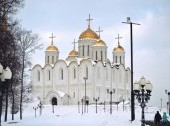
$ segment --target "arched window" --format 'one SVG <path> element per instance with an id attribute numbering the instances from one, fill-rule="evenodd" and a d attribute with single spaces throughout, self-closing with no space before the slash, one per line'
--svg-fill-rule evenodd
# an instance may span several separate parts
<path id="1" fill-rule="evenodd" d="M 60 75 L 59 73 L 60 77 L 60 81 L 61 80 L 65 79 L 62 77 L 64 77 L 63 74 L 63 70 L 64 69 L 60 68 L 60 73 L 59 71 Z"/>
<path id="2" fill-rule="evenodd" d="M 88 67 L 86 67 L 86 76 L 88 79 Z"/>
<path id="3" fill-rule="evenodd" d="M 89 44 L 87 47 L 87 56 L 89 56 Z"/>
<path id="4" fill-rule="evenodd" d="M 120 57 L 120 64 L 121 62 L 121 55 Z"/>
<path id="5" fill-rule="evenodd" d="M 83 52 L 82 53 L 84 57 L 84 50 L 85 52 L 84 48 L 84 44 L 83 47 L 83 51 L 82 49 Z"/>
<path id="6" fill-rule="evenodd" d="M 117 55 L 116 57 L 116 64 L 117 62 Z"/>
<path id="7" fill-rule="evenodd" d="M 49 55 L 47 58 L 47 63 L 49 63 Z"/>
<path id="8" fill-rule="evenodd" d="M 54 56 L 52 56 L 52 64 L 54 64 Z"/>
<path id="9" fill-rule="evenodd" d="M 37 74 L 37 81 L 40 81 L 40 71 L 38 69 Z"/>
<path id="10" fill-rule="evenodd" d="M 101 50 L 101 61 L 103 61 L 103 52 Z"/>
<path id="11" fill-rule="evenodd" d="M 52 79 L 51 78 L 51 73 L 49 69 L 48 71 L 48 80 Z"/>
<path id="12" fill-rule="evenodd" d="M 73 72 L 73 78 L 76 79 L 76 69 L 74 67 Z"/>
<path id="13" fill-rule="evenodd" d="M 96 52 L 96 60 L 98 60 L 97 51 Z"/>

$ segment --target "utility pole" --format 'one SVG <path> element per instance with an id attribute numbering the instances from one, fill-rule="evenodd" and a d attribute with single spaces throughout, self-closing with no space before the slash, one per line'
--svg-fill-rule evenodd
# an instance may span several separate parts
<path id="1" fill-rule="evenodd" d="M 135 25 L 139 25 L 141 24 L 131 22 L 130 17 L 127 17 L 127 22 L 123 22 L 121 23 L 130 24 L 130 31 L 131 45 L 131 121 L 135 120 L 135 108 L 134 99 L 133 84 L 133 35 L 132 26 Z"/>

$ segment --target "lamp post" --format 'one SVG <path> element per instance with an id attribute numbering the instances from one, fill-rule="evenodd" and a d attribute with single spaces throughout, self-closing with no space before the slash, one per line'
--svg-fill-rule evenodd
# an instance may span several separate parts
<path id="1" fill-rule="evenodd" d="M 38 106 L 40 109 L 40 117 L 42 115 L 42 111 L 43 105 L 40 100 L 40 104 L 39 102 Z"/>
<path id="2" fill-rule="evenodd" d="M 142 117 L 141 122 L 142 120 L 141 126 L 145 126 L 145 118 L 144 109 L 146 106 L 145 102 L 146 104 L 150 99 L 152 88 L 153 88 L 152 85 L 149 80 L 147 82 L 146 80 L 142 75 L 142 77 L 138 83 L 137 80 L 134 84 L 134 93 L 136 97 L 136 98 L 140 104 L 140 105 L 142 109 Z"/>
<path id="3" fill-rule="evenodd" d="M 112 94 L 116 91 L 112 90 L 114 91 L 110 90 L 112 91 L 106 92 L 110 94 L 110 114 L 112 114 Z"/>
<path id="4" fill-rule="evenodd" d="M 36 117 L 36 109 L 37 111 L 38 107 L 33 107 L 33 108 L 35 112 L 35 119 Z"/>
<path id="5" fill-rule="evenodd" d="M 96 103 L 96 114 L 97 112 L 97 101 L 99 100 L 99 96 L 98 98 L 93 98 L 93 99 Z"/>
<path id="6" fill-rule="evenodd" d="M 125 99 L 123 99 L 123 112 L 124 110 L 124 105 Z"/>
<path id="7" fill-rule="evenodd" d="M 85 81 L 85 94 L 84 107 L 84 114 L 86 111 L 86 80 L 89 78 L 85 77 L 83 78 Z"/>
<path id="8" fill-rule="evenodd" d="M 170 114 L 170 91 L 169 93 L 166 89 L 165 92 L 168 96 L 169 102 L 168 101 L 169 105 L 169 116 Z"/>
<path id="9" fill-rule="evenodd" d="M 130 24 L 130 30 L 131 44 L 131 121 L 135 120 L 135 114 L 134 99 L 133 84 L 133 36 L 132 32 L 133 34 L 132 29 L 132 25 L 139 25 L 141 24 L 131 22 L 130 17 L 127 17 L 127 22 L 123 22 L 121 23 Z"/>
<path id="10" fill-rule="evenodd" d="M 82 105 L 82 116 L 83 114 L 83 99 L 81 99 Z"/>
<path id="11" fill-rule="evenodd" d="M 78 113 L 80 113 L 80 102 L 78 100 Z"/>
<path id="12" fill-rule="evenodd" d="M 1 126 L 1 122 L 2 108 L 2 103 L 4 92 L 5 94 L 5 88 L 6 90 L 6 95 L 8 98 L 8 89 L 7 91 L 9 81 L 12 77 L 12 73 L 10 69 L 8 68 L 10 67 L 6 67 L 4 70 L 3 67 L 0 63 L 0 76 L 1 74 L 0 83 L 0 126 Z M 7 108 L 6 106 L 5 115 L 5 121 L 7 121 Z M 8 99 L 6 99 L 6 102 L 8 102 Z"/>
<path id="13" fill-rule="evenodd" d="M 105 113 L 105 100 L 104 102 L 103 105 L 104 103 L 104 109 L 103 107 Z"/>

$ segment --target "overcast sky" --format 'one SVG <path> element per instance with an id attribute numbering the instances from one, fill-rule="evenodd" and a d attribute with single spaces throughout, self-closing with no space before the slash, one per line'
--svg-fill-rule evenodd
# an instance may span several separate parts
<path id="1" fill-rule="evenodd" d="M 131 17 L 131 22 L 142 24 L 140 25 L 134 25 L 133 28 L 134 59 L 134 80 L 139 80 L 143 76 L 147 79 L 149 79 L 153 85 L 153 90 L 151 99 L 149 104 L 160 106 L 161 102 L 160 102 L 163 97 L 163 103 L 164 107 L 168 99 L 167 95 L 165 95 L 164 90 L 167 89 L 170 91 L 170 23 L 170 0 L 143 0 L 139 1 L 135 0 L 25 0 L 25 7 L 18 12 L 17 18 L 21 21 L 22 27 L 32 31 L 40 36 L 40 43 L 43 43 L 44 45 L 42 50 L 36 52 L 33 56 L 33 65 L 38 64 L 44 65 L 45 56 L 44 52 L 48 45 L 50 45 L 51 41 L 49 38 L 52 32 L 56 37 L 54 40 L 54 44 L 58 47 L 60 54 L 60 59 L 66 59 L 69 53 L 73 48 L 72 43 L 74 39 L 78 40 L 80 34 L 87 28 L 87 24 L 86 20 L 90 13 L 93 20 L 91 23 L 91 28 L 97 32 L 99 25 L 103 31 L 101 34 L 101 39 L 107 43 L 108 49 L 108 57 L 112 62 L 112 52 L 113 48 L 117 46 L 117 42 L 116 38 L 118 33 L 122 37 L 123 37 L 120 41 L 121 46 L 123 46 L 125 50 L 126 58 L 126 67 L 130 67 L 130 26 L 121 22 L 125 22 L 127 17 Z M 77 44 L 76 47 L 77 50 Z"/>

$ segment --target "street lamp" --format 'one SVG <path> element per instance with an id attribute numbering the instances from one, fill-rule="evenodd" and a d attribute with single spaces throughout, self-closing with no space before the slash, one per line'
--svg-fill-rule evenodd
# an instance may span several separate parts
<path id="1" fill-rule="evenodd" d="M 2 104 L 3 96 L 5 92 L 5 88 L 6 90 L 7 96 L 8 98 L 8 85 L 9 81 L 12 77 L 12 73 L 10 69 L 8 68 L 10 67 L 6 67 L 4 70 L 3 67 L 0 63 L 0 76 L 1 74 L 0 81 L 0 126 L 1 126 L 1 122 L 2 108 Z M 5 117 L 5 121 L 7 121 L 7 110 L 6 108 Z"/>
<path id="2" fill-rule="evenodd" d="M 133 37 L 132 26 L 135 25 L 139 25 L 141 24 L 131 22 L 130 17 L 127 17 L 127 22 L 123 22 L 121 23 L 130 24 L 130 31 L 131 45 L 131 121 L 135 120 L 135 114 L 134 99 L 133 84 Z"/>
<path id="3" fill-rule="evenodd" d="M 112 90 L 114 91 L 110 90 L 112 91 L 106 93 L 110 93 L 110 114 L 112 114 L 112 94 L 116 91 Z"/>
<path id="4" fill-rule="evenodd" d="M 84 114 L 86 111 L 86 80 L 89 78 L 85 77 L 83 78 L 85 81 L 85 94 L 84 107 Z"/>
<path id="5" fill-rule="evenodd" d="M 149 80 L 147 82 L 146 80 L 142 75 L 142 77 L 139 81 L 140 82 L 135 81 L 134 86 L 134 94 L 136 97 L 136 98 L 140 104 L 140 105 L 142 109 L 142 118 L 141 122 L 142 120 L 141 126 L 145 126 L 145 120 L 144 109 L 146 106 L 145 102 L 146 104 L 148 101 L 149 99 L 150 101 L 151 92 L 153 87 Z"/>
<path id="6" fill-rule="evenodd" d="M 83 114 L 83 99 L 81 99 L 82 105 L 82 116 Z"/>
<path id="7" fill-rule="evenodd" d="M 99 97 L 97 98 L 93 98 L 93 99 L 96 103 L 96 114 L 97 112 L 97 101 L 99 101 Z"/>
<path id="8" fill-rule="evenodd" d="M 170 114 L 170 91 L 169 93 L 166 89 L 165 92 L 168 96 L 169 102 L 169 116 Z"/>
<path id="9" fill-rule="evenodd" d="M 33 107 L 33 108 L 35 112 L 35 119 L 36 117 L 36 109 L 37 111 L 38 107 Z"/>
<path id="10" fill-rule="evenodd" d="M 38 106 L 40 109 L 40 115 L 41 117 L 43 105 L 40 100 L 40 104 L 39 102 Z"/>

